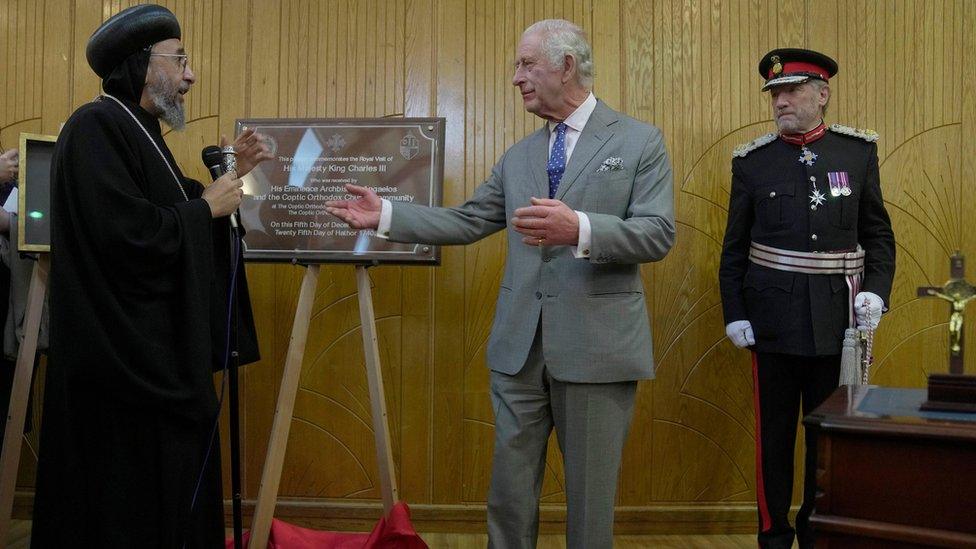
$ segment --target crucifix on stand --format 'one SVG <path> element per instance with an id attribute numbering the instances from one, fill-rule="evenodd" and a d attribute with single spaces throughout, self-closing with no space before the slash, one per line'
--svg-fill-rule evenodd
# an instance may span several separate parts
<path id="1" fill-rule="evenodd" d="M 949 374 L 930 374 L 928 380 L 928 399 L 921 407 L 925 410 L 942 410 L 976 412 L 976 376 L 964 375 L 964 312 L 966 304 L 976 296 L 976 287 L 964 279 L 965 273 L 964 256 L 958 251 L 950 257 L 950 278 L 942 287 L 918 287 L 917 292 L 918 297 L 937 297 L 948 301 L 951 305 L 949 321 Z"/>
<path id="2" fill-rule="evenodd" d="M 976 296 L 976 288 L 964 279 L 965 271 L 964 256 L 957 251 L 950 259 L 950 278 L 942 287 L 919 287 L 917 296 L 922 297 L 937 297 L 948 301 L 951 305 L 949 324 L 949 338 L 950 347 L 949 370 L 950 374 L 963 374 L 964 367 L 963 354 L 963 337 L 964 309 L 966 304 Z"/>

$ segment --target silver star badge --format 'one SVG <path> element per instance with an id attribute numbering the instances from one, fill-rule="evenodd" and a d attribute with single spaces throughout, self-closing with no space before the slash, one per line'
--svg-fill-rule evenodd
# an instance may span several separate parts
<path id="1" fill-rule="evenodd" d="M 814 188 L 809 198 L 810 198 L 811 207 L 816 207 L 821 205 L 825 202 L 826 196 L 822 193 L 818 189 Z"/>

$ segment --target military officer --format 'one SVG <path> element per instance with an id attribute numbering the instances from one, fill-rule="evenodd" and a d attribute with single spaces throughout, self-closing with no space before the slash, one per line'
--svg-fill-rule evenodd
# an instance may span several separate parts
<path id="1" fill-rule="evenodd" d="M 803 499 L 794 530 L 788 520 L 793 481 L 793 452 L 799 411 L 806 415 L 830 395 L 838 385 L 841 349 L 845 328 L 859 326 L 876 327 L 889 298 L 895 264 L 894 237 L 880 188 L 876 133 L 834 124 L 827 127 L 823 119 L 831 95 L 828 80 L 838 72 L 837 62 L 820 53 L 802 49 L 774 49 L 758 63 L 778 130 L 737 148 L 733 153 L 730 201 L 719 275 L 727 337 L 739 348 L 751 347 L 753 360 L 759 538 L 760 547 L 791 547 L 795 534 L 801 547 L 813 547 L 813 534 L 809 525 L 815 495 L 816 439 L 807 431 Z"/>

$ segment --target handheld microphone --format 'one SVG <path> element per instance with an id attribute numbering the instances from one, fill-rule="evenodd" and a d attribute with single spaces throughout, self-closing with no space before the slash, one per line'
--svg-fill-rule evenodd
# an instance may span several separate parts
<path id="1" fill-rule="evenodd" d="M 217 179 L 229 171 L 236 169 L 236 160 L 232 146 L 227 147 L 223 150 L 217 146 L 211 145 L 204 148 L 201 154 L 203 163 L 207 168 L 213 180 Z M 230 222 L 235 231 L 238 227 L 237 216 L 237 212 L 230 214 Z"/>
<path id="2" fill-rule="evenodd" d="M 236 153 L 232 145 L 222 147 L 221 152 L 222 165 L 225 173 L 232 171 L 236 171 Z"/>

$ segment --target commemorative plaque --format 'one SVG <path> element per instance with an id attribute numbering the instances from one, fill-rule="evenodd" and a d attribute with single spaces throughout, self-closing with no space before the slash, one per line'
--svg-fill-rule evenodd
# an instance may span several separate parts
<path id="1" fill-rule="evenodd" d="M 236 121 L 238 134 L 247 126 L 263 135 L 274 157 L 260 164 L 246 177 L 240 213 L 244 229 L 244 258 L 250 261 L 317 263 L 338 262 L 439 264 L 439 248 L 431 245 L 394 243 L 377 237 L 374 231 L 353 229 L 325 211 L 327 201 L 356 198 L 345 190 L 346 183 L 369 187 L 386 200 L 430 206 L 440 206 L 443 179 L 445 123 L 443 118 L 385 118 L 381 119 L 245 119 Z"/>

